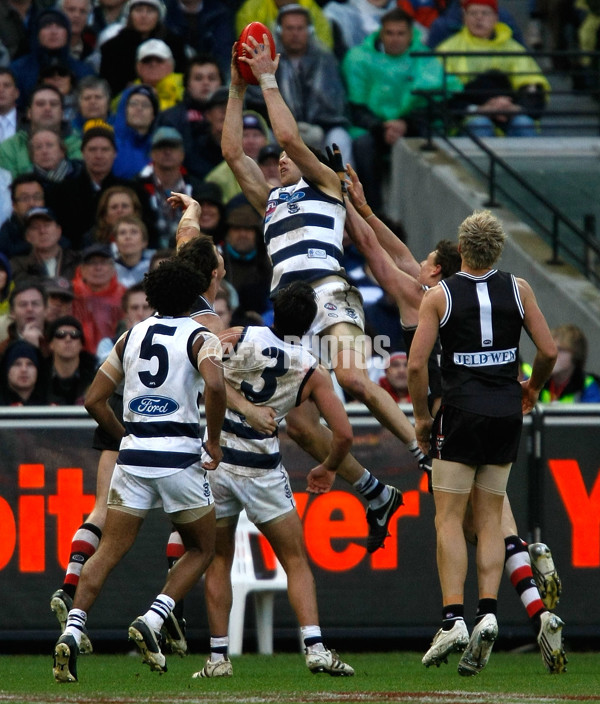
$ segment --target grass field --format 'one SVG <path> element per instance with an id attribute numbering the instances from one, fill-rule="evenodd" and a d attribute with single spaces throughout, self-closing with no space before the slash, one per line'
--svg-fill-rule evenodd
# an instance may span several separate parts
<path id="1" fill-rule="evenodd" d="M 332 678 L 325 674 L 313 675 L 307 670 L 300 654 L 249 655 L 233 658 L 234 674 L 232 678 L 192 679 L 191 674 L 202 667 L 204 656 L 195 654 L 182 659 L 170 657 L 168 661 L 169 671 L 163 675 L 150 672 L 147 666 L 141 664 L 139 654 L 95 655 L 78 658 L 79 683 L 59 685 L 53 681 L 51 656 L 2 655 L 0 659 L 0 701 L 22 704 L 40 704 L 61 702 L 115 704 L 146 702 L 170 704 L 216 704 L 312 702 L 333 703 L 417 702 L 428 704 L 550 704 L 554 702 L 600 702 L 600 657 L 598 653 L 579 652 L 569 655 L 568 673 L 551 676 L 544 671 L 539 653 L 493 653 L 488 665 L 482 673 L 472 678 L 461 678 L 456 671 L 458 656 L 451 656 L 448 665 L 427 669 L 420 662 L 423 653 L 404 652 L 352 653 L 345 658 L 357 672 L 352 678 Z"/>

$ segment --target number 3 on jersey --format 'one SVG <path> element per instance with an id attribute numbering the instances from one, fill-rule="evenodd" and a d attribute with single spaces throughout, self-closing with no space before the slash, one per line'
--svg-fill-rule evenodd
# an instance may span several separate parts
<path id="1" fill-rule="evenodd" d="M 277 360 L 275 364 L 264 368 L 260 377 L 263 382 L 262 389 L 257 391 L 248 381 L 244 380 L 240 386 L 240 390 L 251 403 L 265 403 L 272 397 L 276 390 L 277 386 L 277 379 L 285 374 L 289 368 L 289 360 L 287 354 L 281 349 L 274 347 L 263 348 L 261 352 L 263 357 Z"/>

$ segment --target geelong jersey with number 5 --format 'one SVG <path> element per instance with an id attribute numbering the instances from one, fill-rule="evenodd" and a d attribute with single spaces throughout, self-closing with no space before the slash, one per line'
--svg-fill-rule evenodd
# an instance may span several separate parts
<path id="1" fill-rule="evenodd" d="M 203 388 L 203 380 L 192 354 L 193 344 L 199 334 L 212 335 L 189 317 L 173 318 L 153 316 L 134 326 L 127 335 L 123 352 L 123 367 L 125 375 L 123 419 L 126 433 L 122 441 L 117 462 L 129 473 L 145 477 L 161 477 L 180 470 L 200 461 L 201 437 L 198 409 L 198 400 Z"/>

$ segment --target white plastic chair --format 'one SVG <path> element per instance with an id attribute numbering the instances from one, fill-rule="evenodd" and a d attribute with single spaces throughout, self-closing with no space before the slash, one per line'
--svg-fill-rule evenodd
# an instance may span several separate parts
<path id="1" fill-rule="evenodd" d="M 248 518 L 244 510 L 240 515 L 235 537 L 235 552 L 231 575 L 233 591 L 233 600 L 229 623 L 229 655 L 238 655 L 242 653 L 246 599 L 248 593 L 253 593 L 255 607 L 258 651 L 262 654 L 273 654 L 273 622 L 274 592 L 287 590 L 287 577 L 281 565 L 273 553 L 272 557 L 275 562 L 275 571 L 273 575 L 263 579 L 258 577 L 251 547 L 251 535 L 263 535 Z"/>

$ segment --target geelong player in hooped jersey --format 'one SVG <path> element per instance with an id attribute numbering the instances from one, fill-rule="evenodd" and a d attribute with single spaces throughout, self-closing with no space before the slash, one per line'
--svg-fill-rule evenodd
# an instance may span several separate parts
<path id="1" fill-rule="evenodd" d="M 166 660 L 160 649 L 160 630 L 177 601 L 181 600 L 205 571 L 213 555 L 215 535 L 215 511 L 206 470 L 215 470 L 221 458 L 220 437 L 226 403 L 226 394 L 221 362 L 221 346 L 217 337 L 188 317 L 194 301 L 208 286 L 208 279 L 183 262 L 176 259 L 166 261 L 145 277 L 144 284 L 148 301 L 158 314 L 139 323 L 121 337 L 100 369 L 86 397 L 86 408 L 106 431 L 122 439 L 109 490 L 107 518 L 98 550 L 84 565 L 64 632 L 54 648 L 54 679 L 63 682 L 77 681 L 76 661 L 87 614 L 109 574 L 131 547 L 149 509 L 161 505 L 181 534 L 186 551 L 169 572 L 165 585 L 147 612 L 133 621 L 129 628 L 129 636 L 141 650 L 144 660 L 152 670 L 166 671 Z M 123 426 L 107 403 L 116 387 L 124 379 Z M 198 420 L 198 397 L 202 389 L 206 412 L 206 432 L 204 442 Z"/>
<path id="2" fill-rule="evenodd" d="M 443 622 L 422 662 L 427 666 L 445 661 L 449 652 L 465 650 L 458 665 L 459 675 L 475 675 L 486 665 L 499 630 L 496 619 L 498 589 L 503 570 L 505 548 L 501 524 L 502 510 L 511 465 L 517 455 L 522 425 L 522 415 L 531 411 L 554 365 L 558 350 L 528 282 L 492 268 L 502 253 L 506 237 L 500 222 L 488 211 L 480 211 L 465 219 L 458 229 L 461 271 L 425 292 L 409 359 L 409 387 L 414 409 L 417 437 L 422 449 L 433 454 L 432 482 L 436 509 L 437 561 L 443 601 Z M 477 563 L 479 600 L 475 624 L 470 639 L 464 619 L 464 584 L 467 572 L 467 555 L 463 524 L 470 496 L 477 542 Z M 442 346 L 442 403 L 434 422 L 427 404 L 428 377 L 427 360 L 439 333 Z M 521 329 L 525 328 L 538 349 L 530 378 L 519 385 L 517 360 Z M 556 658 L 565 657 L 558 648 Z"/>
<path id="3" fill-rule="evenodd" d="M 317 314 L 309 331 L 314 349 L 318 347 L 320 357 L 331 366 L 341 387 L 352 398 L 365 404 L 377 420 L 403 442 L 419 463 L 425 459 L 417 444 L 413 426 L 389 394 L 370 379 L 367 372 L 363 306 L 360 292 L 348 282 L 341 264 L 343 253 L 343 235 L 346 212 L 340 176 L 303 143 L 296 123 L 278 88 L 276 77 L 278 58 L 272 59 L 268 37 L 262 44 L 250 38 L 245 59 L 260 84 L 275 138 L 282 149 L 279 161 L 280 187 L 269 184 L 256 162 L 244 153 L 242 145 L 242 120 L 244 95 L 247 85 L 238 70 L 235 45 L 232 54 L 230 90 L 221 143 L 223 155 L 236 177 L 244 194 L 256 210 L 264 213 L 264 238 L 273 268 L 271 296 L 290 282 L 303 281 L 314 287 L 317 303 Z M 340 467 L 339 474 L 370 502 L 366 518 L 370 529 L 366 548 L 371 552 L 381 547 L 388 533 L 389 521 L 403 501 L 396 487 L 384 485 L 356 462 L 348 461 Z M 291 411 L 287 419 L 289 435 L 314 457 L 321 460 L 327 455 L 329 439 L 326 429 L 322 429 L 312 407 L 307 405 Z"/>
<path id="4" fill-rule="evenodd" d="M 227 657 L 229 614 L 232 602 L 231 571 L 235 547 L 235 530 L 240 512 L 245 509 L 248 517 L 268 539 L 287 574 L 289 599 L 300 625 L 306 649 L 306 664 L 311 671 L 346 676 L 355 674 L 353 669 L 324 646 L 320 629 L 314 579 L 309 566 L 303 539 L 303 532 L 286 471 L 282 464 L 277 431 L 265 434 L 254 430 L 235 409 L 237 396 L 230 398 L 228 393 L 229 406 L 221 436 L 223 459 L 218 469 L 210 475 L 217 516 L 216 556 L 206 574 L 205 592 L 211 636 L 211 656 L 196 677 L 230 676 L 233 665 Z M 280 421 L 290 409 L 310 399 L 316 404 L 332 431 L 329 453 L 320 465 L 312 470 L 330 487 L 335 477 L 335 471 L 352 446 L 352 431 L 342 403 L 335 394 L 329 375 L 298 342 L 314 318 L 316 307 L 313 289 L 305 282 L 295 282 L 280 290 L 274 299 L 274 323 L 272 329 L 264 327 L 231 328 L 220 335 L 224 350 L 224 367 L 227 384 L 253 404 L 266 405 L 273 409 L 275 420 Z M 288 341 L 288 336 L 294 336 L 296 344 Z"/>

